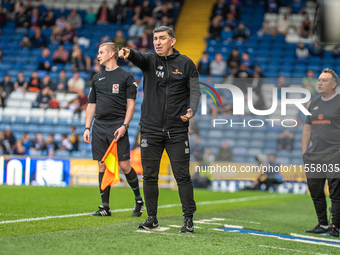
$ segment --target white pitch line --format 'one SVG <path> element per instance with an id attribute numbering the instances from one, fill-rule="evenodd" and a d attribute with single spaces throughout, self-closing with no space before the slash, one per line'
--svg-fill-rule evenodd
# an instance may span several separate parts
<path id="1" fill-rule="evenodd" d="M 281 250 L 290 251 L 304 253 L 312 254 L 323 255 L 327 255 L 329 254 L 316 253 L 304 251 L 291 249 L 286 248 L 276 247 L 264 245 L 259 245 L 260 247 L 269 248 Z"/>
<path id="2" fill-rule="evenodd" d="M 292 236 L 306 238 L 318 240 L 328 241 L 340 243 L 340 240 L 335 239 L 333 238 L 334 239 L 323 238 L 312 236 L 306 235 L 302 235 L 294 233 L 289 234 Z"/>
<path id="3" fill-rule="evenodd" d="M 264 196 L 260 196 L 246 197 L 232 199 L 224 200 L 209 201 L 197 202 L 196 205 L 208 205 L 213 204 L 230 203 L 241 202 L 261 199 L 270 199 L 280 197 L 287 197 L 289 196 L 275 195 L 268 195 Z M 16 223 L 21 222 L 37 221 L 58 218 L 62 218 L 75 217 L 88 215 L 92 213 L 93 212 L 88 212 L 90 213 L 85 213 L 73 214 L 65 215 L 49 216 L 33 218 L 27 218 L 15 220 L 1 221 L 0 220 L 0 224 Z M 167 204 L 169 205 L 164 205 L 158 206 L 159 209 L 175 207 L 183 206 L 180 204 Z M 110 212 L 123 212 L 132 210 L 132 208 L 123 208 L 125 209 L 119 209 L 113 210 Z"/>
<path id="4" fill-rule="evenodd" d="M 145 230 L 136 230 L 134 231 L 140 233 L 155 234 L 170 235 L 175 236 L 190 237 L 195 237 L 195 236 L 184 234 L 186 233 L 181 234 L 167 233 L 156 231 L 149 230 L 151 231 Z"/>

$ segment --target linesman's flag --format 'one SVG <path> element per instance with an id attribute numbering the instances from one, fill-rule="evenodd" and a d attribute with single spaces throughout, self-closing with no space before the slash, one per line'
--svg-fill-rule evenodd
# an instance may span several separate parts
<path id="1" fill-rule="evenodd" d="M 119 168 L 118 161 L 117 144 L 116 139 L 113 139 L 113 140 L 102 159 L 106 167 L 106 169 L 103 176 L 101 186 L 101 190 L 103 190 L 107 187 L 121 182 L 119 176 Z"/>

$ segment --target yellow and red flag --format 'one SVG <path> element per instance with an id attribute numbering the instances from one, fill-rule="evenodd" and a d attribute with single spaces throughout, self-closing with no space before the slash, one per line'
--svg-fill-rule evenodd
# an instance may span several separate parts
<path id="1" fill-rule="evenodd" d="M 101 190 L 103 190 L 107 187 L 121 182 L 119 176 L 118 154 L 117 149 L 117 144 L 116 139 L 113 139 L 113 140 L 102 159 L 106 167 L 106 169 L 103 176 L 101 186 Z"/>

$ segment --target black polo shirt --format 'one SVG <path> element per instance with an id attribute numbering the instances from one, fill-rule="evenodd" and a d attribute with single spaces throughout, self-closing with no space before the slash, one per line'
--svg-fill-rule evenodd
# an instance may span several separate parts
<path id="1" fill-rule="evenodd" d="M 137 84 L 132 74 L 125 70 L 120 67 L 116 67 L 118 68 L 108 71 L 105 70 L 93 76 L 92 81 L 91 89 L 89 93 L 89 98 L 88 103 L 95 103 L 96 107 L 95 118 L 99 120 L 108 120 L 112 121 L 124 119 L 126 112 L 127 99 L 136 99 L 137 88 Z"/>
<path id="2" fill-rule="evenodd" d="M 313 115 L 307 115 L 305 123 L 312 126 L 312 132 L 311 136 L 312 146 L 306 151 L 311 154 L 329 153 L 340 150 L 340 95 L 335 93 L 334 97 L 327 99 L 323 99 L 319 97 L 313 100 L 309 106 L 308 111 Z"/>

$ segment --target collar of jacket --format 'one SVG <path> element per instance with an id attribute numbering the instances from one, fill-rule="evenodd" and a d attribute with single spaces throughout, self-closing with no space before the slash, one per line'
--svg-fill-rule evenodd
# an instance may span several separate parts
<path id="1" fill-rule="evenodd" d="M 174 48 L 173 49 L 173 53 L 171 55 L 164 57 L 166 56 L 161 56 L 157 55 L 161 58 L 164 59 L 173 59 L 180 55 L 179 51 Z"/>

